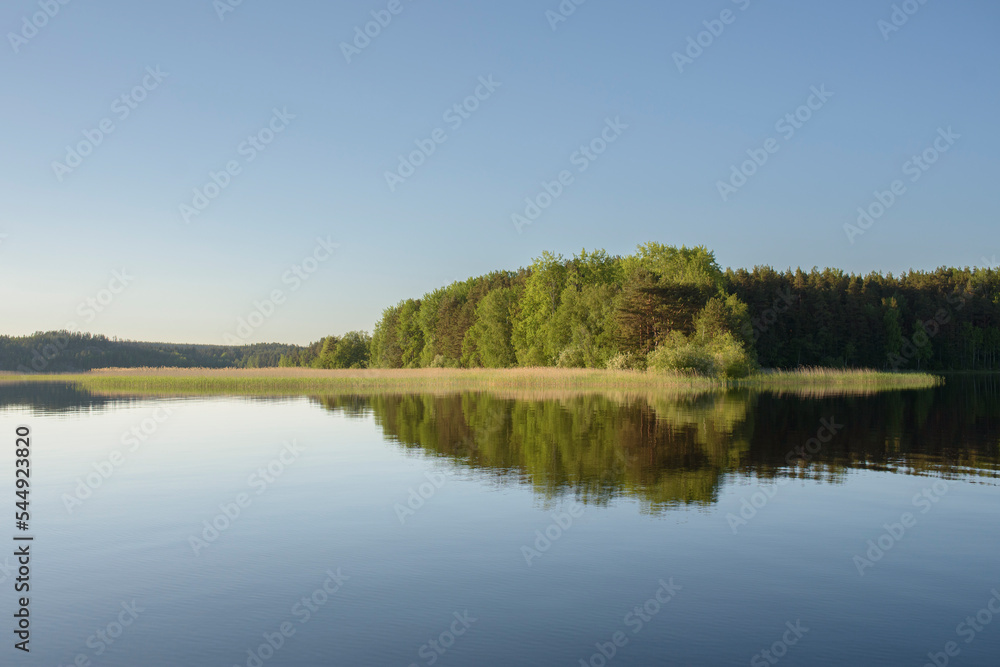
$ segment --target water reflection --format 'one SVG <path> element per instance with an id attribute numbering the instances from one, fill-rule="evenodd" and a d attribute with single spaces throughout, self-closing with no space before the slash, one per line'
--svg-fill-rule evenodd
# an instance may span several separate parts
<path id="1" fill-rule="evenodd" d="M 38 382 L 16 383 L 0 382 L 0 408 L 26 408 L 39 415 L 57 415 L 63 413 L 74 413 L 107 408 L 116 403 L 128 402 L 132 399 L 120 397 L 109 397 L 97 395 L 71 384 L 51 382 Z"/>
<path id="2" fill-rule="evenodd" d="M 805 478 L 840 483 L 850 469 L 863 468 L 922 475 L 957 476 L 993 484 L 1000 461 L 1000 383 L 997 376 L 959 376 L 936 388 L 862 395 L 771 393 L 746 390 L 681 396 L 641 394 L 414 394 L 316 397 L 309 399 L 323 408 L 357 419 L 374 419 L 388 439 L 406 449 L 444 458 L 503 484 L 527 484 L 547 498 L 573 495 L 583 502 L 603 505 L 618 497 L 636 497 L 652 513 L 677 505 L 712 505 L 728 477 Z M 0 384 L 0 407 L 17 406 L 47 414 L 104 409 L 136 398 L 99 396 L 70 385 L 48 383 Z M 288 399 L 247 398 L 263 402 Z"/>
<path id="3" fill-rule="evenodd" d="M 1000 460 L 1000 389 L 995 378 L 957 378 L 944 387 L 864 396 L 825 396 L 821 398 L 742 391 L 686 397 L 572 395 L 556 398 L 504 397 L 491 394 L 407 395 L 314 398 L 327 409 L 356 414 L 369 410 L 388 438 L 406 448 L 420 450 L 490 474 L 503 481 L 525 483 L 549 497 L 572 493 L 584 502 L 602 504 L 618 496 L 638 496 L 652 512 L 680 504 L 712 504 L 728 474 L 751 475 L 764 479 L 793 477 L 839 482 L 851 468 L 864 468 L 923 475 L 995 478 Z"/>

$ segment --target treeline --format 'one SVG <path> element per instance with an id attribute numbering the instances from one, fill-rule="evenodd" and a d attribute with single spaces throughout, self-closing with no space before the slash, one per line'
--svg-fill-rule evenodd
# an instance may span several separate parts
<path id="1" fill-rule="evenodd" d="M 609 368 L 649 368 L 734 377 L 743 376 L 758 366 L 781 368 L 804 366 L 864 367 L 906 370 L 1000 370 L 1000 274 L 994 269 L 942 268 L 932 272 L 911 271 L 898 277 L 873 273 L 861 276 L 834 269 L 780 272 L 767 267 L 723 271 L 706 247 L 678 248 L 652 242 L 640 245 L 633 256 L 609 256 L 603 249 L 566 258 L 545 252 L 526 269 L 495 272 L 450 285 L 386 309 L 371 336 L 370 365 L 385 368 L 550 366 Z"/>
<path id="2" fill-rule="evenodd" d="M 810 365 L 940 370 L 1000 370 L 1000 271 L 983 268 L 940 268 L 932 272 L 911 271 L 896 277 L 872 273 L 861 277 L 835 269 L 777 272 L 764 266 L 749 270 L 727 271 L 726 282 L 751 311 L 757 357 L 764 367 L 786 367 Z"/>
<path id="3" fill-rule="evenodd" d="M 1000 370 L 1000 272 L 990 268 L 941 268 L 931 272 L 854 275 L 835 269 L 780 272 L 768 267 L 723 271 L 706 247 L 678 248 L 652 242 L 640 245 L 634 255 L 612 256 L 601 249 L 567 258 L 547 252 L 518 271 L 499 271 L 458 282 L 385 309 L 372 334 L 358 331 L 324 338 L 307 346 L 264 344 L 238 346 L 144 343 L 69 332 L 39 333 L 24 337 L 0 336 L 0 370 L 63 372 L 111 366 L 377 368 L 544 366 L 666 370 L 725 377 L 743 377 L 757 368 L 814 366 L 908 370 Z"/>
<path id="4" fill-rule="evenodd" d="M 298 352 L 299 346 L 269 343 L 237 346 L 155 343 L 110 339 L 104 336 L 64 331 L 37 332 L 27 337 L 0 336 L 0 370 L 27 372 L 72 372 L 108 367 L 168 367 L 251 368 L 277 366 L 282 356 Z"/>

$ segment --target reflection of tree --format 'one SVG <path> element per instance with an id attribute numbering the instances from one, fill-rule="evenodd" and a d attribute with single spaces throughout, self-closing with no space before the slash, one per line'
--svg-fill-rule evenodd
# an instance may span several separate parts
<path id="1" fill-rule="evenodd" d="M 604 395 L 580 395 L 557 399 L 516 400 L 483 393 L 454 395 L 400 395 L 371 397 L 370 404 L 376 420 L 388 437 L 406 447 L 420 447 L 429 452 L 531 484 L 535 490 L 546 497 L 572 492 L 585 502 L 605 503 L 617 496 L 636 496 L 655 508 L 679 504 L 707 504 L 715 501 L 721 477 L 750 442 L 740 431 L 746 420 L 748 399 L 745 395 L 729 394 L 707 395 L 678 402 L 665 401 L 660 412 L 642 397 L 617 401 Z M 342 399 L 323 399 L 329 408 L 338 408 Z"/>
<path id="2" fill-rule="evenodd" d="M 24 382 L 20 383 L 0 383 L 0 408 L 13 407 L 27 407 L 41 414 L 50 413 L 96 410 L 116 404 L 132 402 L 136 399 L 126 398 L 111 398 L 94 394 L 70 384 L 51 382 Z"/>
<path id="3" fill-rule="evenodd" d="M 827 398 L 816 400 L 760 394 L 755 411 L 757 417 L 751 450 L 741 463 L 742 470 L 766 477 L 790 475 L 839 481 L 849 468 L 865 468 L 921 475 L 954 475 L 996 477 L 1000 464 L 1000 387 L 995 380 L 984 383 L 982 378 L 953 377 L 946 386 L 926 390 L 886 393 L 868 397 Z M 790 471 L 784 459 L 788 451 L 815 437 L 820 419 L 833 417 L 845 427 L 807 463 L 799 460 Z"/>
<path id="4" fill-rule="evenodd" d="M 793 477 L 841 484 L 850 468 L 867 468 L 912 474 L 996 476 L 1000 459 L 1000 384 L 980 379 L 949 380 L 949 385 L 929 390 L 885 393 L 870 396 L 808 397 L 743 390 L 687 396 L 581 394 L 506 396 L 487 393 L 385 395 L 320 399 L 328 408 L 371 414 L 389 438 L 403 446 L 446 457 L 506 483 L 525 482 L 546 498 L 572 492 L 584 502 L 602 504 L 618 497 L 637 497 L 652 511 L 676 505 L 712 504 L 726 474 L 746 474 L 764 478 Z M 823 419 L 832 418 L 844 427 L 807 460 L 788 455 L 816 436 Z"/>
<path id="5" fill-rule="evenodd" d="M 499 394 L 491 393 L 346 395 L 313 399 L 326 408 L 357 418 L 373 418 L 388 438 L 406 448 L 448 458 L 503 483 L 523 482 L 545 497 L 571 493 L 588 503 L 602 504 L 619 497 L 636 497 L 652 511 L 675 505 L 706 505 L 714 502 L 726 474 L 745 474 L 763 478 L 796 477 L 839 483 L 853 467 L 922 475 L 997 477 L 1000 466 L 1000 376 L 950 376 L 946 385 L 932 389 L 843 396 L 758 393 L 747 390 L 690 395 L 640 394 Z M 47 383 L 0 384 L 0 407 L 25 407 L 41 413 L 78 410 L 96 411 L 137 398 L 125 396 L 108 397 L 88 392 L 73 384 Z M 822 420 L 831 418 L 844 427 L 807 460 L 788 456 L 816 436 Z M 264 404 L 274 399 L 246 398 Z"/>

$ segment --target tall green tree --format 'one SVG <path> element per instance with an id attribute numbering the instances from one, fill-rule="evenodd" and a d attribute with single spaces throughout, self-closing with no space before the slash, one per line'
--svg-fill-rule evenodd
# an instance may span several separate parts
<path id="1" fill-rule="evenodd" d="M 532 263 L 529 276 L 518 308 L 515 314 L 512 329 L 512 338 L 517 361 L 522 366 L 551 366 L 555 360 L 552 349 L 548 343 L 550 336 L 550 320 L 559 305 L 560 296 L 565 286 L 567 274 L 567 268 L 562 256 L 546 252 Z"/>
<path id="2" fill-rule="evenodd" d="M 512 320 L 511 311 L 516 302 L 517 292 L 514 288 L 499 288 L 488 293 L 477 305 L 475 323 L 467 332 L 463 346 L 463 364 L 467 366 L 479 366 L 489 368 L 504 368 L 516 365 L 517 360 L 512 341 Z"/>

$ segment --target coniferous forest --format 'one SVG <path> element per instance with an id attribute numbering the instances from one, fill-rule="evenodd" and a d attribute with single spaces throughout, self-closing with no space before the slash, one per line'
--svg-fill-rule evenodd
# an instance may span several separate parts
<path id="1" fill-rule="evenodd" d="M 875 273 L 856 275 L 837 270 L 721 269 L 712 252 L 703 247 L 679 248 L 652 242 L 640 245 L 632 256 L 612 256 L 602 250 L 581 252 L 569 259 L 546 252 L 518 271 L 497 271 L 452 284 L 385 309 L 372 334 L 356 331 L 328 337 L 307 346 L 264 344 L 238 346 L 143 343 L 68 332 L 39 333 L 26 337 L 0 337 L 0 370 L 59 372 L 112 366 L 377 368 L 558 366 L 565 367 L 666 370 L 724 377 L 742 377 L 757 369 L 811 366 L 905 370 L 1000 370 L 1000 271 L 987 268 L 940 268 L 932 272 L 913 271 L 897 276 Z"/>

